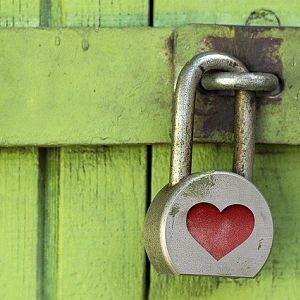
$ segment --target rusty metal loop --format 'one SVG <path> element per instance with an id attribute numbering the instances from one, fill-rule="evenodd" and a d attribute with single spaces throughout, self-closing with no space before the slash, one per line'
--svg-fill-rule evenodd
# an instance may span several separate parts
<path id="1" fill-rule="evenodd" d="M 266 91 L 271 92 L 275 90 L 279 87 L 279 81 L 276 75 L 269 73 L 253 73 L 247 72 L 243 73 L 231 72 L 210 72 L 203 75 L 201 82 L 202 86 L 207 90 L 236 90 L 259 91 Z"/>
<path id="2" fill-rule="evenodd" d="M 180 73 L 176 84 L 174 104 L 173 126 L 170 177 L 169 185 L 173 186 L 185 177 L 191 174 L 192 145 L 193 139 L 193 128 L 195 96 L 197 87 L 204 73 L 211 70 L 220 71 L 236 72 L 240 73 L 248 71 L 245 65 L 236 58 L 227 54 L 219 52 L 206 52 L 195 56 L 184 66 Z M 251 180 L 254 152 L 255 116 L 255 103 L 253 93 L 249 91 L 238 90 L 236 93 L 235 110 L 235 143 L 233 171 L 243 176 Z"/>

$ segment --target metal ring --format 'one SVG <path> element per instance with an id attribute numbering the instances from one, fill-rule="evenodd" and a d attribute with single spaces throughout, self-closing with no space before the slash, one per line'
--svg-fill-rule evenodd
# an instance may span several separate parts
<path id="1" fill-rule="evenodd" d="M 233 72 L 211 72 L 203 75 L 201 82 L 202 86 L 207 90 L 236 90 L 259 91 L 266 91 L 271 92 L 275 90 L 279 87 L 279 82 L 278 78 L 274 74 L 268 73 L 253 73 L 245 72 L 241 73 Z"/>

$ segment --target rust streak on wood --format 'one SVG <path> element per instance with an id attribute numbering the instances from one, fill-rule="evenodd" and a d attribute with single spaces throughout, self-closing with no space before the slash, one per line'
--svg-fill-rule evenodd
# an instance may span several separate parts
<path id="1" fill-rule="evenodd" d="M 275 74 L 283 83 L 283 68 L 279 52 L 282 40 L 278 38 L 268 38 L 260 37 L 260 34 L 271 29 L 265 28 L 238 26 L 234 27 L 235 33 L 233 38 L 214 36 L 209 36 L 200 44 L 199 53 L 204 49 L 215 50 L 228 53 L 238 58 L 245 63 L 249 70 L 255 72 L 269 72 Z M 197 93 L 195 112 L 195 136 L 205 138 L 210 136 L 212 132 L 233 132 L 233 127 L 234 107 L 233 103 L 235 94 L 226 92 L 211 92 L 205 91 L 199 87 L 199 93 Z M 280 94 L 275 95 L 262 94 L 258 96 L 257 106 L 259 111 L 260 105 L 277 105 L 282 101 Z M 202 126 L 199 127 L 197 119 L 201 119 Z"/>

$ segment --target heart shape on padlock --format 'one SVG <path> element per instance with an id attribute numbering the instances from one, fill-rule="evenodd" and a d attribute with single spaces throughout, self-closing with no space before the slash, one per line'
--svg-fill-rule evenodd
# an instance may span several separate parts
<path id="1" fill-rule="evenodd" d="M 209 203 L 203 202 L 195 205 L 189 209 L 186 220 L 188 230 L 194 239 L 209 253 L 218 261 L 236 248 L 248 239 L 254 228 L 254 224 L 255 222 L 253 213 L 248 207 L 238 204 L 230 205 L 221 211 L 215 206 Z"/>

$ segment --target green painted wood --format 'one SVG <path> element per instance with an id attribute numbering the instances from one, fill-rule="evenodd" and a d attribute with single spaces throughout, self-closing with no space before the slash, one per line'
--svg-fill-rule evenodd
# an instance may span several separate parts
<path id="1" fill-rule="evenodd" d="M 300 229 L 299 212 L 300 208 L 298 179 L 300 175 L 299 167 L 300 163 L 300 148 L 295 146 L 259 145 L 256 150 L 254 174 L 254 182 L 265 196 L 270 205 L 273 216 L 275 234 L 272 252 L 264 268 L 255 279 L 232 279 L 205 277 L 158 275 L 152 268 L 151 272 L 150 299 L 204 299 L 209 300 L 262 299 L 299 299 L 298 283 L 300 279 L 300 267 L 298 262 L 300 253 Z M 232 162 L 232 150 L 230 146 L 224 145 L 201 144 L 194 146 L 193 157 L 193 172 L 198 172 L 212 170 L 230 170 Z M 153 195 L 168 181 L 170 147 L 162 145 L 153 147 L 152 187 Z"/>
<path id="2" fill-rule="evenodd" d="M 30 300 L 39 299 L 41 295 L 42 275 L 43 246 L 41 241 L 43 233 L 42 229 L 43 225 L 42 215 L 43 207 L 41 195 L 42 186 L 42 182 L 39 170 L 39 164 L 38 149 L 32 147 L 20 148 L 0 148 L 0 258 L 0 299 L 7 300 Z M 17 1 L 5 0 L 0 1 L 0 27 L 35 27 L 39 25 L 39 16 L 40 0 L 21 0 Z M 11 52 L 8 48 L 6 53 Z"/>
<path id="3" fill-rule="evenodd" d="M 2 84 L 0 96 L 0 145 L 8 146 L 17 145 L 88 145 L 169 143 L 170 137 L 172 106 L 173 70 L 172 54 L 174 49 L 175 73 L 177 74 L 185 62 L 198 52 L 214 48 L 207 42 L 209 38 L 234 39 L 242 30 L 238 28 L 202 25 L 180 27 L 175 30 L 174 48 L 171 47 L 172 41 L 170 37 L 172 30 L 167 28 L 159 29 L 102 29 L 0 30 L 0 39 L 3 50 L 0 59 L 2 70 L 0 77 Z M 269 100 L 266 104 L 259 106 L 257 122 L 257 142 L 264 143 L 300 144 L 300 126 L 298 120 L 300 105 L 298 98 L 299 85 L 297 64 L 300 51 L 298 46 L 300 33 L 298 28 L 269 28 L 248 34 L 248 41 L 274 40 L 279 41 L 275 52 L 269 52 L 275 58 L 280 57 L 285 85 L 280 101 Z M 211 121 L 218 124 L 218 118 L 208 104 L 202 101 L 206 108 L 195 117 L 195 140 L 209 142 L 230 142 L 232 134 L 232 127 L 223 128 L 211 126 Z M 205 122 L 207 110 L 213 115 L 207 127 Z M 234 116 L 228 115 L 225 119 L 232 120 Z"/>
<path id="4" fill-rule="evenodd" d="M 61 175 L 61 148 L 49 148 L 41 152 L 43 163 L 44 188 L 43 197 L 44 208 L 43 217 L 43 221 L 44 225 L 43 230 L 44 241 L 43 246 L 43 277 L 41 278 L 42 282 L 42 299 L 48 300 L 57 299 L 58 289 L 59 284 L 58 279 L 59 263 L 60 263 L 58 250 L 60 239 L 59 231 L 60 205 L 60 201 L 61 193 L 60 189 Z"/>
<path id="5" fill-rule="evenodd" d="M 8 0 L 2 0 L 0 3 L 0 27 L 38 27 L 40 22 L 39 16 L 40 14 L 40 0 L 20 0 L 16 1 Z"/>
<path id="6" fill-rule="evenodd" d="M 124 1 L 98 0 L 83 0 L 79 1 L 65 0 L 58 0 L 56 1 L 52 1 L 51 8 L 51 26 L 78 27 L 114 27 L 137 26 L 146 26 L 148 21 L 147 15 L 148 13 L 148 0 L 128 0 Z"/>
<path id="7" fill-rule="evenodd" d="M 146 199 L 145 179 L 146 175 L 146 154 L 145 147 L 116 147 L 89 147 L 73 148 L 65 147 L 60 149 L 59 158 L 57 151 L 51 150 L 48 159 L 53 168 L 49 168 L 48 177 L 51 183 L 48 187 L 48 231 L 52 236 L 48 235 L 48 261 L 47 268 L 50 281 L 49 285 L 45 290 L 49 299 L 141 299 L 144 294 L 144 273 L 145 259 L 143 247 L 143 223 Z"/>
<path id="8" fill-rule="evenodd" d="M 39 295 L 41 274 L 39 269 L 42 256 L 41 248 L 39 243 L 40 231 L 39 233 L 40 223 L 39 217 L 40 209 L 38 188 L 39 186 L 38 161 L 36 148 L 10 148 L 6 149 L 0 148 L 0 255 L 0 299 L 7 300 L 30 300 L 35 299 Z"/>
<path id="9" fill-rule="evenodd" d="M 45 202 L 45 267 L 43 295 L 45 299 L 143 299 L 145 294 L 145 258 L 142 239 L 142 232 L 146 201 L 146 146 L 114 146 L 110 147 L 74 147 L 48 148 L 45 154 L 46 159 L 45 174 L 46 179 Z M 70 1 L 53 1 L 49 25 L 56 26 L 58 21 L 63 26 L 77 26 L 80 19 L 83 26 L 135 25 L 141 22 L 141 16 L 137 16 L 137 11 L 141 12 L 141 2 L 125 1 L 121 3 L 101 1 L 101 12 L 98 8 L 98 1 L 83 1 L 74 3 Z M 96 95 L 102 87 L 101 81 L 106 81 L 105 77 L 110 74 L 100 64 L 94 70 L 98 77 L 97 87 L 89 92 L 89 84 L 85 87 L 88 97 L 84 92 L 81 96 L 87 107 L 92 104 L 90 93 Z M 98 51 L 94 42 L 90 42 L 89 33 L 79 40 L 79 51 L 90 51 L 94 46 L 94 51 Z M 101 116 L 93 125 L 99 128 L 106 124 Z M 112 45 L 108 40 L 109 31 L 107 34 L 107 40 L 103 46 L 108 50 Z M 97 16 L 98 24 L 91 24 L 91 14 Z M 120 37 L 115 36 L 114 45 L 122 46 Z M 131 95 L 122 95 L 129 105 Z M 74 107 L 73 112 L 80 112 L 80 104 Z M 117 82 L 122 85 L 126 79 L 116 78 Z M 118 97 L 115 85 L 112 97 Z M 143 15 L 143 23 L 147 21 L 147 14 Z M 87 74 L 89 81 L 95 76 Z M 113 101 L 109 109 L 110 111 L 114 105 Z M 78 39 L 73 35 L 70 40 Z M 77 82 L 80 86 L 81 77 Z M 84 63 L 88 62 L 85 56 Z M 76 11 L 76 16 L 71 15 Z"/>
<path id="10" fill-rule="evenodd" d="M 0 79 L 3 87 L 0 96 L 1 109 L 0 114 L 0 145 L 27 145 L 110 144 L 145 142 L 145 133 L 148 141 L 167 138 L 170 115 L 170 102 L 172 93 L 170 59 L 167 43 L 170 32 L 168 29 L 156 30 L 139 28 L 139 29 L 95 29 L 15 30 L 0 30 L 0 41 L 5 44 L 0 61 L 2 68 Z M 153 128 L 153 120 L 158 122 Z"/>
<path id="11" fill-rule="evenodd" d="M 223 24 L 242 25 L 247 23 L 253 25 L 268 25 L 277 26 L 279 22 L 282 26 L 299 26 L 299 16 L 300 10 L 299 1 L 295 0 L 288 1 L 288 4 L 280 0 L 254 0 L 250 1 L 240 0 L 214 0 L 210 1 L 202 0 L 189 0 L 183 1 L 161 0 L 154 4 L 154 22 L 155 26 L 170 26 L 195 23 L 208 24 Z"/>

